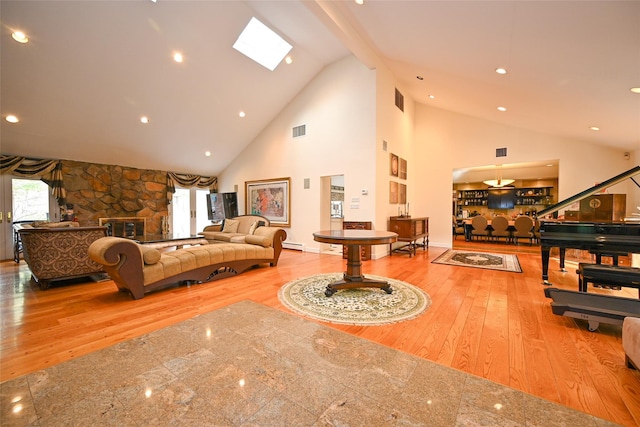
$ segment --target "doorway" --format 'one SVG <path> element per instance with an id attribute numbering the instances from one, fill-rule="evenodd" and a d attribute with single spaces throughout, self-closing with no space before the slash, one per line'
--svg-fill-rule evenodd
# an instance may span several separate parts
<path id="1" fill-rule="evenodd" d="M 1 243 L 0 252 L 0 260 L 5 260 L 13 258 L 14 237 L 12 223 L 22 221 L 46 221 L 58 219 L 57 204 L 55 199 L 51 194 L 49 186 L 38 178 L 27 178 L 10 175 L 1 175 L 0 184 L 2 190 L 0 200 L 0 239 Z"/>
<path id="2" fill-rule="evenodd" d="M 345 192 L 344 175 L 334 175 L 330 176 L 321 177 L 321 201 L 320 206 L 321 210 L 320 229 L 324 230 L 328 229 L 333 230 L 338 230 L 343 228 L 344 214 L 344 196 Z M 323 245 L 322 253 L 326 253 L 342 255 L 342 245 Z"/>
<path id="3" fill-rule="evenodd" d="M 171 233 L 175 236 L 192 236 L 203 230 L 205 226 L 210 224 L 208 217 L 207 198 L 209 193 L 208 189 L 176 187 L 172 200 L 170 211 L 171 219 Z"/>

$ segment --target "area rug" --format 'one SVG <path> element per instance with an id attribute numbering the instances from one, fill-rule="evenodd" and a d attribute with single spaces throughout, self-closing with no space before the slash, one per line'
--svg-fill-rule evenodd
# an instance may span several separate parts
<path id="1" fill-rule="evenodd" d="M 331 323 L 368 326 L 388 324 L 412 319 L 422 314 L 432 303 L 429 295 L 417 287 L 405 282 L 389 278 L 372 275 L 365 275 L 369 279 L 384 280 L 389 282 L 393 291 L 389 294 L 379 288 L 362 288 L 338 290 L 332 297 L 325 296 L 325 290 L 328 284 L 343 278 L 343 273 L 329 273 L 300 278 L 283 285 L 279 291 L 278 296 L 283 305 L 295 312 L 307 317 Z"/>
<path id="2" fill-rule="evenodd" d="M 480 268 L 521 273 L 522 271 L 517 255 L 513 254 L 486 253 L 482 252 L 475 252 L 459 250 L 448 250 L 433 261 L 431 263 Z"/>

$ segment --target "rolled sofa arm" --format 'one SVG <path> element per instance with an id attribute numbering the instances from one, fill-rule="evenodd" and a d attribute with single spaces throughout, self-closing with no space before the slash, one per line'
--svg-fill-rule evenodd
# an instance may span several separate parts
<path id="1" fill-rule="evenodd" d="M 129 239 L 114 237 L 103 237 L 93 242 L 90 246 L 88 252 L 91 259 L 96 262 L 103 265 L 105 270 L 117 285 L 120 291 L 130 291 L 134 299 L 138 299 L 144 297 L 143 255 L 139 244 Z"/>
<path id="2" fill-rule="evenodd" d="M 266 237 L 272 240 L 272 245 L 274 249 L 274 261 L 269 264 L 272 266 L 276 266 L 278 262 L 280 254 L 282 250 L 282 242 L 286 239 L 287 235 L 285 231 L 281 228 L 277 227 L 265 226 L 260 226 L 254 231 L 253 235 Z"/>

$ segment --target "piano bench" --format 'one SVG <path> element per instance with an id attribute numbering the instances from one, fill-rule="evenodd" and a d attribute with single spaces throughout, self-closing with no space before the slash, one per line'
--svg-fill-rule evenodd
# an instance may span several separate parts
<path id="1" fill-rule="evenodd" d="M 599 264 L 594 264 L 580 263 L 576 272 L 579 276 L 578 283 L 580 292 L 587 292 L 588 283 L 592 283 L 595 285 L 601 285 L 615 287 L 630 287 L 639 289 L 639 299 L 640 297 L 640 268 L 623 266 L 618 266 Z"/>
<path id="2" fill-rule="evenodd" d="M 640 368 L 640 318 L 632 317 L 626 317 L 623 322 L 622 331 L 622 343 L 625 354 L 625 363 L 627 367 L 638 369 Z"/>
<path id="3" fill-rule="evenodd" d="M 619 258 L 620 256 L 624 257 L 628 256 L 628 252 L 621 252 L 609 251 L 603 252 L 592 250 L 590 250 L 589 253 L 596 256 L 596 264 L 602 264 L 602 257 L 612 258 L 612 264 L 616 267 L 619 263 Z"/>

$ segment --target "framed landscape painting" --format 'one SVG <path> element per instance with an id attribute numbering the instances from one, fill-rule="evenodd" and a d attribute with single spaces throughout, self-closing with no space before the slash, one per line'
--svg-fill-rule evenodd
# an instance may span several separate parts
<path id="1" fill-rule="evenodd" d="M 290 178 L 279 178 L 277 179 L 269 179 L 245 182 L 245 211 L 247 215 L 260 215 L 265 217 L 270 220 L 271 226 L 290 227 Z"/>

